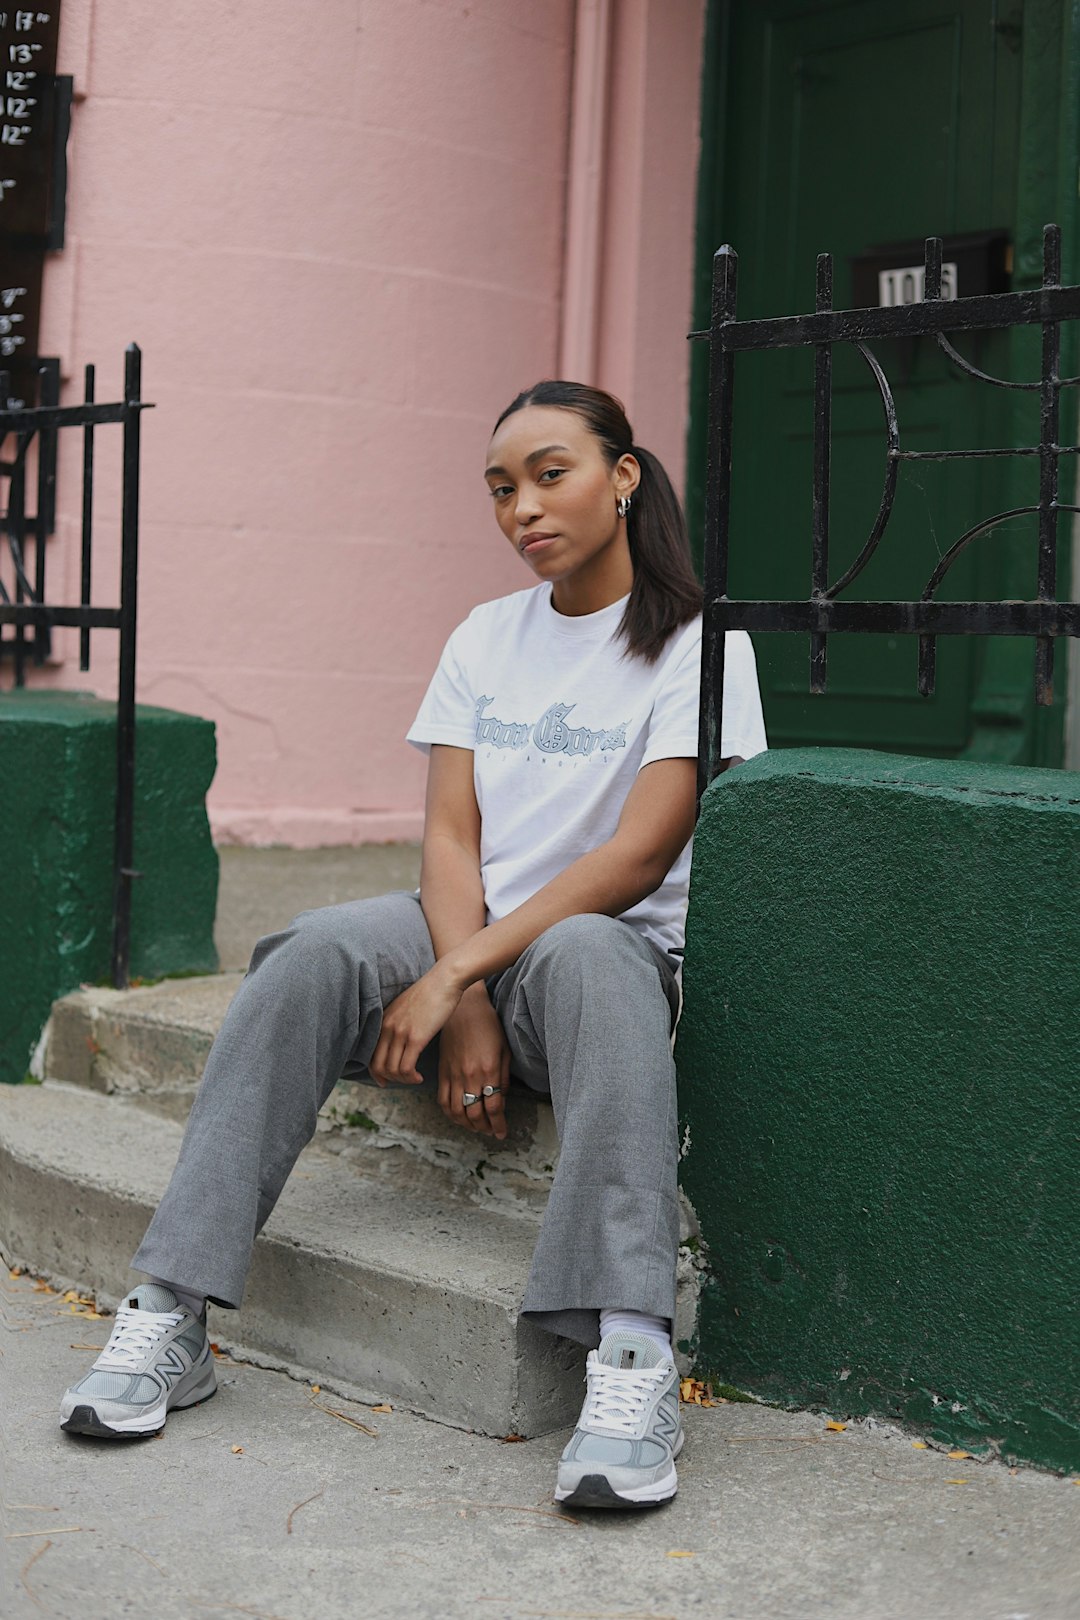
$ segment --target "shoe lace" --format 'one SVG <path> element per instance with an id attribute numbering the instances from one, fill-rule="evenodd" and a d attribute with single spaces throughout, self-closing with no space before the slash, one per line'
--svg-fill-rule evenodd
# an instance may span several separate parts
<path id="1" fill-rule="evenodd" d="M 103 1351 L 94 1364 L 99 1370 L 114 1367 L 120 1369 L 137 1368 L 141 1365 L 146 1355 L 169 1330 L 181 1321 L 181 1312 L 156 1313 L 134 1309 L 122 1305 L 117 1308 L 116 1320 L 110 1337 Z"/>
<path id="2" fill-rule="evenodd" d="M 639 1370 L 617 1369 L 595 1361 L 588 1367 L 587 1378 L 588 1387 L 582 1426 L 596 1426 L 631 1433 L 637 1429 L 646 1406 L 670 1374 L 670 1368 L 665 1366 Z"/>

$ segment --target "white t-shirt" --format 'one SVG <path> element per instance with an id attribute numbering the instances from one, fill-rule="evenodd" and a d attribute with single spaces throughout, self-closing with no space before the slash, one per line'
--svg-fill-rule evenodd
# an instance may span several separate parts
<path id="1" fill-rule="evenodd" d="M 553 609 L 550 584 L 542 585 L 478 606 L 451 635 L 407 739 L 426 753 L 432 743 L 473 750 L 475 790 L 481 817 L 481 872 L 489 922 L 507 915 L 577 858 L 611 838 L 639 769 L 657 759 L 698 756 L 701 617 L 676 632 L 655 664 L 625 653 L 625 641 L 616 634 L 627 598 L 588 616 L 565 616 Z M 726 634 L 722 754 L 749 757 L 767 748 L 752 645 L 744 632 Z M 688 843 L 659 888 L 622 917 L 667 953 L 682 951 L 691 854 Z"/>

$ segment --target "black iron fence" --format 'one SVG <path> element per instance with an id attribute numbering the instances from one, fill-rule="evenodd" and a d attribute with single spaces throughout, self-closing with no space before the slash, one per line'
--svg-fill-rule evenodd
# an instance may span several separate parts
<path id="1" fill-rule="evenodd" d="M 97 628 L 119 631 L 112 975 L 118 988 L 128 983 L 133 852 L 135 736 L 135 681 L 140 445 L 141 389 L 141 352 L 132 344 L 126 351 L 123 401 L 107 404 L 96 403 L 94 367 L 86 367 L 83 404 L 59 405 L 59 362 L 51 361 L 42 366 L 38 406 L 27 406 L 10 400 L 9 377 L 0 371 L 0 560 L 6 551 L 10 588 L 0 573 L 0 660 L 12 662 L 14 686 L 24 686 L 28 665 L 42 666 L 50 656 L 52 631 L 61 626 L 80 629 L 80 671 L 90 669 L 90 633 Z M 60 606 L 46 600 L 47 542 L 55 527 L 55 491 L 58 437 L 63 430 L 82 429 L 81 582 L 79 606 Z M 120 604 L 109 607 L 91 605 L 94 508 L 95 429 L 110 424 L 122 425 L 122 493 L 120 523 Z"/>
<path id="2" fill-rule="evenodd" d="M 918 690 L 925 697 L 934 694 L 937 635 L 1009 635 L 1035 638 L 1035 697 L 1040 705 L 1052 703 L 1055 637 L 1080 635 L 1080 603 L 1057 600 L 1059 515 L 1080 510 L 1059 498 L 1061 458 L 1077 456 L 1079 447 L 1060 443 L 1062 390 L 1080 385 L 1080 377 L 1060 377 L 1061 324 L 1080 317 L 1080 286 L 1061 286 L 1061 230 L 1052 224 L 1043 229 L 1043 282 L 1039 289 L 946 300 L 942 296 L 942 239 L 925 240 L 924 301 L 896 306 L 835 311 L 832 307 L 832 259 L 827 253 L 818 257 L 814 314 L 741 322 L 736 319 L 738 258 L 731 246 L 722 246 L 714 257 L 710 328 L 689 336 L 709 340 L 710 352 L 704 563 L 704 622 L 698 788 L 703 791 L 720 769 L 725 631 L 808 632 L 810 641 L 809 687 L 814 694 L 826 692 L 829 633 L 916 634 L 919 638 Z M 804 600 L 737 600 L 728 596 L 735 356 L 740 353 L 787 348 L 814 349 L 813 458 L 809 546 L 809 594 Z M 887 532 L 902 462 L 1037 456 L 1040 476 L 1037 502 L 993 514 L 967 530 L 948 547 L 915 601 L 841 601 L 844 592 L 860 576 Z M 970 378 L 994 387 L 1038 393 L 1041 410 L 1038 444 L 961 450 L 903 449 L 893 389 L 868 340 L 931 336 L 953 365 Z M 849 344 L 862 356 L 876 384 L 884 411 L 884 475 L 879 511 L 855 560 L 833 581 L 829 576 L 833 345 Z M 970 544 L 1010 519 L 1036 515 L 1038 556 L 1036 597 L 1018 601 L 938 601 L 935 593 L 958 557 Z M 1041 361 L 1038 379 L 1017 382 L 991 376 L 960 355 L 947 334 L 1040 325 Z"/>

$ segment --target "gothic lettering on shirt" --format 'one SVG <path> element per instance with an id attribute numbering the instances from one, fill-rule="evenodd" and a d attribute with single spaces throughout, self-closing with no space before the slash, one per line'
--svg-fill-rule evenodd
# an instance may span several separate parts
<path id="1" fill-rule="evenodd" d="M 598 751 L 603 752 L 626 747 L 626 720 L 606 730 L 567 726 L 566 719 L 576 705 L 557 703 L 550 705 L 536 722 L 505 722 L 483 713 L 495 699 L 491 696 L 481 696 L 476 703 L 476 719 L 475 738 L 477 744 L 485 743 L 501 749 L 522 749 L 532 745 L 544 754 L 564 753 L 571 756 L 589 756 Z"/>

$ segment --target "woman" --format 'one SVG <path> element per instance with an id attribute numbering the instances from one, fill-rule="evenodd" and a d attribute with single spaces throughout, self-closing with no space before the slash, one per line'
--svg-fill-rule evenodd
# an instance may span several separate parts
<path id="1" fill-rule="evenodd" d="M 157 1433 L 170 1409 L 205 1400 L 216 1388 L 205 1326 L 205 1302 L 239 1306 L 253 1243 L 336 1080 L 345 1073 L 383 1085 L 434 1082 L 446 1114 L 465 1128 L 503 1138 L 510 1073 L 552 1099 L 562 1149 L 522 1308 L 540 1327 L 600 1348 L 589 1355 L 585 1407 L 559 1467 L 555 1499 L 579 1505 L 624 1507 L 668 1500 L 676 1491 L 675 1458 L 682 1444 L 671 1337 L 678 1238 L 676 1094 L 671 1050 L 695 808 L 701 597 L 677 500 L 659 462 L 634 442 L 623 408 L 611 395 L 573 383 L 546 381 L 518 396 L 497 421 L 484 472 L 499 528 L 539 580 L 533 588 L 478 607 L 450 638 L 408 738 L 430 755 L 420 891 L 309 912 L 261 943 L 215 1043 L 171 1183 L 132 1264 L 152 1277 L 120 1306 L 108 1347 L 62 1401 L 63 1428 L 96 1436 Z M 735 760 L 765 748 L 752 648 L 745 635 L 727 636 L 724 755 Z"/>

